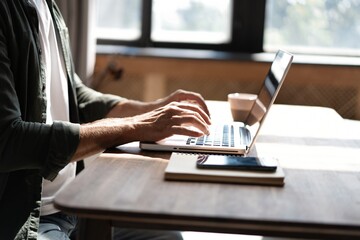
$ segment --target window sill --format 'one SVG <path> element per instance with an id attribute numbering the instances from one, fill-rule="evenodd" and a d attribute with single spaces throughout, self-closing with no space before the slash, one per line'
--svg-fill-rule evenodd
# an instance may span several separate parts
<path id="1" fill-rule="evenodd" d="M 208 50 L 179 49 L 159 48 L 144 48 L 123 46 L 107 45 L 97 45 L 97 54 L 118 54 L 126 56 L 169 58 L 187 59 L 210 60 L 239 61 L 267 62 L 271 62 L 274 57 L 274 53 L 235 53 L 218 51 Z M 360 57 L 333 56 L 327 55 L 294 54 L 294 64 L 337 66 L 341 66 L 360 67 Z"/>

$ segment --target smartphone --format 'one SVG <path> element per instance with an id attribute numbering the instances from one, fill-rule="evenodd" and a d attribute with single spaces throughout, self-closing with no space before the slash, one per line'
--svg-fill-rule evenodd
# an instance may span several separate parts
<path id="1" fill-rule="evenodd" d="M 274 172 L 277 168 L 277 160 L 274 158 L 268 158 L 248 157 L 228 155 L 199 155 L 197 159 L 197 168 L 210 169 L 224 169 L 241 170 L 264 171 Z"/>

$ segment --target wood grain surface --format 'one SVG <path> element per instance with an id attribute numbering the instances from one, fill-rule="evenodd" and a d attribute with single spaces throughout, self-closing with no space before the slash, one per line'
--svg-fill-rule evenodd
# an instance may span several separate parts
<path id="1" fill-rule="evenodd" d="M 272 109 L 256 145 L 255 154 L 262 156 L 273 156 L 277 157 L 286 174 L 285 187 L 277 187 L 231 184 L 164 181 L 164 171 L 171 153 L 141 151 L 138 147 L 138 143 L 133 143 L 113 149 L 113 153 L 105 153 L 98 158 L 56 197 L 55 202 L 56 207 L 66 212 L 73 213 L 85 218 L 111 221 L 112 225 L 131 227 L 238 233 L 264 235 L 321 238 L 353 238 L 360 237 L 360 166 L 360 135 L 348 129 L 349 125 L 332 109 L 295 106 L 277 105 Z M 351 122 L 352 129 L 360 129 L 357 123 Z"/>

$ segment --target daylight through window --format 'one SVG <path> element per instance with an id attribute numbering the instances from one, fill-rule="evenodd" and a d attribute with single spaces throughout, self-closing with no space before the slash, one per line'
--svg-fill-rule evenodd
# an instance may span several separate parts
<path id="1" fill-rule="evenodd" d="M 101 43 L 119 44 L 143 47 L 159 47 L 208 49 L 230 51 L 259 52 L 264 51 L 273 52 L 280 48 L 297 53 L 307 53 L 341 55 L 360 55 L 360 0 L 243 0 L 239 1 L 233 0 L 97 0 L 97 36 Z"/>
<path id="2" fill-rule="evenodd" d="M 311 53 L 328 53 L 346 55 L 360 55 L 360 1 L 356 0 L 267 0 L 264 42 L 264 49 L 270 51 L 280 48 L 287 48 L 294 52 Z"/>

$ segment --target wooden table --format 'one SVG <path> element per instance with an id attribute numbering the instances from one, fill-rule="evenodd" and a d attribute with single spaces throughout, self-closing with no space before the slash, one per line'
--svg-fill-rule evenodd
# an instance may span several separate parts
<path id="1" fill-rule="evenodd" d="M 354 121 L 350 123 L 344 120 L 332 109 L 317 107 L 275 105 L 272 109 L 257 141 L 255 152 L 260 156 L 277 156 L 286 174 L 284 187 L 253 186 L 247 185 L 183 182 L 163 181 L 164 172 L 170 153 L 140 151 L 136 142 L 117 148 L 118 153 L 104 153 L 86 169 L 54 199 L 56 207 L 66 212 L 78 215 L 84 219 L 80 232 L 82 239 L 110 239 L 110 225 L 127 227 L 161 229 L 169 229 L 247 234 L 312 238 L 360 238 L 360 123 Z M 227 110 L 223 102 L 208 102 L 213 112 Z M 228 112 L 221 116 L 230 116 Z"/>

